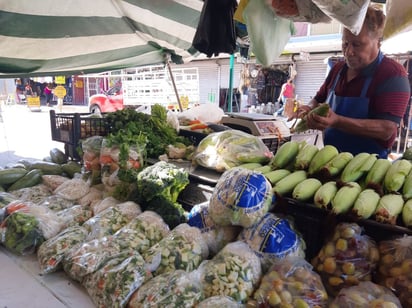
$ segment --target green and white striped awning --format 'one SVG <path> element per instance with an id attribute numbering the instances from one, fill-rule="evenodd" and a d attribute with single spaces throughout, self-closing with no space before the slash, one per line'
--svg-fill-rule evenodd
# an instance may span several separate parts
<path id="1" fill-rule="evenodd" d="M 165 54 L 171 54 L 173 63 L 189 62 L 198 52 L 191 46 L 195 34 L 203 4 L 203 0 L 37 0 L 0 0 L 0 77 L 12 77 L 81 74 L 106 71 L 124 68 L 165 62 Z"/>

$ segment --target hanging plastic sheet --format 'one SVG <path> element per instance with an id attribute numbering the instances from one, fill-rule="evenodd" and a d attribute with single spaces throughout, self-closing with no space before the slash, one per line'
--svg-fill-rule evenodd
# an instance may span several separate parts
<path id="1" fill-rule="evenodd" d="M 264 66 L 268 66 L 274 62 L 280 55 L 291 36 L 294 31 L 293 23 L 291 20 L 277 16 L 268 7 L 266 0 L 253 0 L 255 1 L 250 1 L 244 10 L 244 15 L 250 39 L 252 50 L 255 55 L 257 60 Z"/>
<path id="2" fill-rule="evenodd" d="M 209 58 L 213 55 L 217 56 L 220 53 L 224 53 L 233 54 L 236 48 L 236 34 L 234 22 L 234 13 L 237 7 L 237 0 L 205 0 L 202 10 L 199 22 L 193 41 L 193 46 L 199 51 L 206 54 Z"/>
<path id="3" fill-rule="evenodd" d="M 365 17 L 370 0 L 350 0 L 346 1 L 336 0 L 313 0 L 313 4 L 314 3 L 326 14 L 330 17 L 338 21 L 355 35 L 359 34 L 361 30 Z"/>
<path id="4" fill-rule="evenodd" d="M 412 1 L 401 1 L 397 0 L 395 1 L 391 0 L 387 0 L 386 5 L 386 9 L 387 15 L 386 22 L 384 30 L 384 38 L 387 39 L 393 36 L 402 32 L 407 29 L 412 29 Z"/>
<path id="5" fill-rule="evenodd" d="M 298 0 L 300 1 L 292 0 L 266 0 L 268 5 L 274 10 L 275 14 L 281 17 L 288 18 L 296 22 L 324 23 L 328 23 L 332 20 L 323 12 L 310 0 Z"/>

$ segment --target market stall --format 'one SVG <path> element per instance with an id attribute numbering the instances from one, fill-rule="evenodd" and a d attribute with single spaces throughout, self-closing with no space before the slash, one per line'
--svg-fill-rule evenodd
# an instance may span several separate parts
<path id="1" fill-rule="evenodd" d="M 352 296 L 337 296 L 346 291 L 364 305 L 366 300 L 377 305 L 390 304 L 398 307 L 411 305 L 410 276 L 412 229 L 411 154 L 406 152 L 398 161 L 381 160 L 372 154 L 351 156 L 332 147 L 318 147 L 316 142 L 304 142 L 294 139 L 288 127 L 277 118 L 248 114 L 226 114 L 213 121 L 167 113 L 161 105 L 153 105 L 150 115 L 129 109 L 102 115 L 50 113 L 53 140 L 66 143 L 66 154 L 53 148 L 47 161 L 23 162 L 0 171 L 0 230 L 1 238 L 0 263 L 6 265 L 7 273 L 1 276 L 0 304 L 11 307 L 16 305 L 82 307 L 139 307 L 144 304 L 192 307 L 258 305 L 304 307 L 342 307 Z M 42 296 L 20 296 L 15 291 L 21 281 Z M 105 68 L 117 68 L 137 62 L 110 58 Z M 43 62 L 33 59 L 24 73 L 49 74 L 48 66 L 32 70 L 32 65 Z M 67 59 L 48 62 L 59 72 L 74 71 L 80 67 L 62 68 Z M 121 2 L 117 8 L 138 15 L 140 8 Z M 164 50 L 149 44 L 144 46 L 158 56 L 147 61 L 158 61 Z M 82 69 L 94 71 L 103 67 L 88 61 Z M 311 133 L 301 125 L 299 133 Z M 110 8 L 102 6 L 100 16 Z"/>

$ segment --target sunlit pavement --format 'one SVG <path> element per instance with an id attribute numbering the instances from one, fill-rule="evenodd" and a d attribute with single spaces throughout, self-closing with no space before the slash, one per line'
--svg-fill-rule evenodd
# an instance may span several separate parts
<path id="1" fill-rule="evenodd" d="M 51 107 L 42 106 L 38 109 L 31 110 L 25 105 L 0 105 L 0 168 L 13 163 L 21 159 L 36 160 L 49 156 L 50 149 L 54 148 L 58 148 L 64 151 L 64 143 L 52 141 L 51 137 L 50 118 L 49 110 L 53 108 L 58 112 L 57 106 Z M 65 105 L 61 107 L 61 112 L 77 112 L 82 113 L 87 112 L 87 107 L 79 106 L 71 106 Z"/>

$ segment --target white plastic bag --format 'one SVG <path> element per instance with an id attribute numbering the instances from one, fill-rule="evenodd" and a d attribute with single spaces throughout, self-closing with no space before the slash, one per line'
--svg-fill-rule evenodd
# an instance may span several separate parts
<path id="1" fill-rule="evenodd" d="M 386 0 L 386 20 L 383 37 L 387 39 L 396 34 L 400 33 L 407 28 L 412 25 L 412 1 Z"/>
<path id="2" fill-rule="evenodd" d="M 349 0 L 345 1 L 337 0 L 312 0 L 325 14 L 341 23 L 355 35 L 358 35 L 360 32 L 365 18 L 368 6 L 369 6 L 370 0 Z"/>

